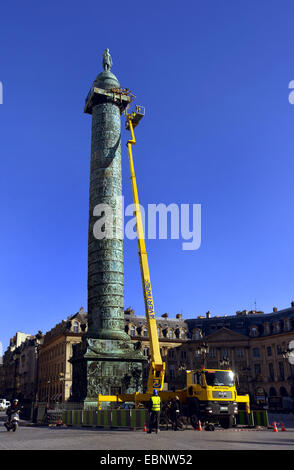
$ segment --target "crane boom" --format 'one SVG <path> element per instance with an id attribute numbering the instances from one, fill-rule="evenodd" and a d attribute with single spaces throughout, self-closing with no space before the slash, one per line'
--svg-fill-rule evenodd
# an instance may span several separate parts
<path id="1" fill-rule="evenodd" d="M 151 361 L 147 385 L 147 392 L 152 393 L 152 389 L 162 390 L 164 381 L 165 364 L 162 360 L 160 351 L 154 307 L 150 276 L 147 253 L 146 251 L 145 240 L 138 194 L 132 151 L 132 146 L 136 144 L 134 133 L 134 127 L 136 127 L 144 115 L 144 108 L 137 106 L 135 112 L 126 115 L 126 129 L 130 130 L 131 134 L 131 138 L 127 143 L 129 159 L 131 179 L 135 212 L 137 236 L 139 252 L 139 256 L 141 276 L 144 299 L 150 345 Z"/>

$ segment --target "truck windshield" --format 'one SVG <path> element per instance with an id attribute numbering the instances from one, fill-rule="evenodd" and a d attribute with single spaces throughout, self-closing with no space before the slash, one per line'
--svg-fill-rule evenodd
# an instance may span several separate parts
<path id="1" fill-rule="evenodd" d="M 205 371 L 205 376 L 207 385 L 210 386 L 224 386 L 233 387 L 234 385 L 234 373 L 231 371 Z"/>

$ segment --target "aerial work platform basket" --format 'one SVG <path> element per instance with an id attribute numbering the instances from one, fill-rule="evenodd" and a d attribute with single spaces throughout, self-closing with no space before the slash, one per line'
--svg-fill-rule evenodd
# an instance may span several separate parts
<path id="1" fill-rule="evenodd" d="M 134 128 L 136 127 L 144 116 L 145 114 L 145 107 L 137 105 L 136 106 L 135 111 L 131 113 L 129 115 L 131 119 L 133 127 Z M 126 122 L 125 126 L 127 130 L 130 130 L 129 123 L 127 119 Z"/>

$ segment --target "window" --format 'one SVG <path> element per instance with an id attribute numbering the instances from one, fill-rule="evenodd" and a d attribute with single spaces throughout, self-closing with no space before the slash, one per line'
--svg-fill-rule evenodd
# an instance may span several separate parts
<path id="1" fill-rule="evenodd" d="M 260 352 L 259 348 L 255 347 L 254 349 L 253 347 L 253 357 L 260 357 Z"/>
<path id="2" fill-rule="evenodd" d="M 284 375 L 284 366 L 283 362 L 279 362 L 279 375 L 280 380 L 284 380 L 285 376 Z"/>
<path id="3" fill-rule="evenodd" d="M 286 331 L 290 331 L 291 329 L 291 322 L 289 318 L 286 318 L 284 321 L 284 330 Z"/>
<path id="4" fill-rule="evenodd" d="M 267 321 L 265 324 L 264 322 L 264 332 L 266 335 L 270 334 L 270 325 Z"/>
<path id="5" fill-rule="evenodd" d="M 168 351 L 168 357 L 171 359 L 175 358 L 174 357 L 174 350 L 170 349 Z"/>
<path id="6" fill-rule="evenodd" d="M 271 346 L 268 346 L 267 349 L 267 356 L 270 357 L 272 356 L 272 350 Z"/>
<path id="7" fill-rule="evenodd" d="M 274 380 L 274 370 L 273 363 L 269 363 L 269 377 L 273 382 Z"/>
<path id="8" fill-rule="evenodd" d="M 276 349 L 277 349 L 277 355 L 282 355 L 282 349 L 280 345 L 278 345 Z"/>
<path id="9" fill-rule="evenodd" d="M 149 356 L 149 348 L 145 347 L 143 350 L 143 355 L 147 357 Z"/>
<path id="10" fill-rule="evenodd" d="M 205 376 L 206 382 L 208 386 L 226 386 L 230 387 L 234 386 L 234 373 L 230 371 L 231 372 L 225 371 L 205 371 Z"/>
<path id="11" fill-rule="evenodd" d="M 193 374 L 193 383 L 196 384 L 203 385 L 203 381 L 202 374 L 201 372 L 197 372 Z"/>
<path id="12" fill-rule="evenodd" d="M 169 372 L 169 376 L 172 381 L 175 377 L 175 373 L 174 366 L 170 366 Z"/>
<path id="13" fill-rule="evenodd" d="M 244 349 L 242 348 L 237 348 L 236 351 L 236 357 L 239 358 L 243 358 L 244 356 Z"/>
<path id="14" fill-rule="evenodd" d="M 145 327 L 143 330 L 143 335 L 144 337 L 148 337 L 148 329 Z"/>
<path id="15" fill-rule="evenodd" d="M 185 350 L 182 350 L 181 353 L 181 358 L 182 360 L 186 360 L 187 356 L 187 354 Z"/>
<path id="16" fill-rule="evenodd" d="M 250 331 L 250 335 L 253 337 L 257 337 L 258 335 L 258 328 L 256 326 L 252 326 Z"/>
<path id="17" fill-rule="evenodd" d="M 135 326 L 132 325 L 130 328 L 130 336 L 135 336 L 136 332 Z"/>
<path id="18" fill-rule="evenodd" d="M 215 348 L 209 348 L 209 357 L 211 358 L 215 358 L 216 356 L 216 352 Z"/>
<path id="19" fill-rule="evenodd" d="M 201 339 L 202 335 L 200 330 L 199 329 L 195 329 L 197 330 L 194 330 L 193 334 L 193 338 L 194 340 L 198 340 Z"/>
<path id="20" fill-rule="evenodd" d="M 223 357 L 225 358 L 229 358 L 229 350 L 227 348 L 223 348 Z"/>
<path id="21" fill-rule="evenodd" d="M 79 331 L 79 323 L 78 322 L 74 322 L 73 331 L 74 333 L 78 333 Z"/>
<path id="22" fill-rule="evenodd" d="M 257 377 L 261 375 L 261 368 L 260 364 L 256 364 L 255 363 L 254 368 L 255 377 Z"/>

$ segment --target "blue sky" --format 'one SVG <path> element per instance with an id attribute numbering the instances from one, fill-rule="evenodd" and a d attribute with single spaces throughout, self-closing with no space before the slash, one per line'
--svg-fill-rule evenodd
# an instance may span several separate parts
<path id="1" fill-rule="evenodd" d="M 96 76 L 102 69 L 102 52 L 108 46 L 113 58 L 113 70 L 123 87 L 130 88 L 137 98 L 136 103 L 146 106 L 146 116 L 136 131 L 137 143 L 134 153 L 140 200 L 145 207 L 148 203 L 202 204 L 202 244 L 198 251 L 182 251 L 181 240 L 148 240 L 147 245 L 156 314 L 169 313 L 171 317 L 181 312 L 184 318 L 202 315 L 209 309 L 213 315 L 231 315 L 241 309 L 257 309 L 270 312 L 273 306 L 286 309 L 294 299 L 293 284 L 293 198 L 294 142 L 293 138 L 294 106 L 288 102 L 288 84 L 294 77 L 293 20 L 293 1 L 237 0 L 118 2 L 65 2 L 12 1 L 1 6 L 0 27 L 0 80 L 3 85 L 3 103 L 0 107 L 1 156 L 0 189 L 1 231 L 0 256 L 1 340 L 5 349 L 16 330 L 34 334 L 39 330 L 46 331 L 81 307 L 87 308 L 87 239 L 91 117 L 83 113 L 84 100 Z M 132 306 L 137 314 L 144 314 L 144 309 L 136 241 L 125 240 L 125 307 Z M 128 137 L 123 129 L 122 138 L 123 193 L 127 204 L 132 202 L 127 154 L 124 143 Z"/>

